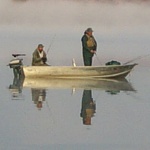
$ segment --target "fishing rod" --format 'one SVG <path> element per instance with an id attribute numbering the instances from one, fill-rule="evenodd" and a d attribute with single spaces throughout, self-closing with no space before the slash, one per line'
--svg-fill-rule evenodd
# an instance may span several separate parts
<path id="1" fill-rule="evenodd" d="M 129 61 L 124 63 L 123 65 L 125 65 L 134 61 L 137 60 L 150 56 L 150 54 L 146 54 L 148 55 L 140 56 L 139 56 L 131 60 L 129 60 Z"/>
<path id="2" fill-rule="evenodd" d="M 51 110 L 47 100 L 46 101 L 46 105 L 48 109 L 50 118 L 52 118 L 52 123 L 55 124 L 55 122 L 52 111 Z M 51 115 L 50 116 L 50 114 L 51 114 Z"/>
<path id="3" fill-rule="evenodd" d="M 95 53 L 95 55 L 99 63 L 101 64 L 101 62 L 98 56 L 97 57 L 97 53 Z"/>
<path id="4" fill-rule="evenodd" d="M 54 42 L 56 35 L 56 33 L 53 37 L 51 42 L 47 50 L 47 55 L 50 50 L 52 46 L 52 45 Z"/>

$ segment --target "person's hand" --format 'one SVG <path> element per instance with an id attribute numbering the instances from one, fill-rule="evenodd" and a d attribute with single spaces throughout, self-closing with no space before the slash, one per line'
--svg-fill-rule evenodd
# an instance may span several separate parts
<path id="1" fill-rule="evenodd" d="M 45 58 L 47 57 L 43 57 L 41 58 L 43 62 L 44 63 L 45 63 L 47 59 Z"/>
<path id="2" fill-rule="evenodd" d="M 94 50 L 90 50 L 91 53 L 96 54 L 96 51 Z"/>
<path id="3" fill-rule="evenodd" d="M 92 50 L 89 51 L 94 54 L 94 51 Z"/>

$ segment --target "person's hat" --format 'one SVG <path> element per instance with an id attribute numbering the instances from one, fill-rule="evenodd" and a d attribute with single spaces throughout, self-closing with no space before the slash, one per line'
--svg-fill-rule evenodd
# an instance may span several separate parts
<path id="1" fill-rule="evenodd" d="M 92 28 L 87 28 L 85 32 L 93 32 Z"/>
<path id="2" fill-rule="evenodd" d="M 40 45 L 39 43 L 38 48 L 40 47 L 44 47 L 41 43 Z"/>

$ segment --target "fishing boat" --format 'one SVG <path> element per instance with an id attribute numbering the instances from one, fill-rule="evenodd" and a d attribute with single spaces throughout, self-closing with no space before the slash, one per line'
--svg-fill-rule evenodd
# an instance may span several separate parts
<path id="1" fill-rule="evenodd" d="M 111 78 L 122 77 L 126 77 L 130 72 L 136 64 L 132 64 L 128 65 L 121 65 L 103 66 L 78 66 L 74 67 L 70 66 L 24 66 L 22 67 L 23 71 L 25 77 L 34 78 L 43 77 L 60 78 Z"/>
<path id="2" fill-rule="evenodd" d="M 20 59 L 16 58 L 18 59 L 13 59 L 9 64 L 10 67 L 13 68 L 14 72 L 17 72 L 22 75 L 26 78 L 39 78 L 43 77 L 58 78 L 71 78 L 75 79 L 82 78 L 116 78 L 125 77 L 129 74 L 136 64 L 117 65 L 93 66 L 75 66 L 77 65 L 71 66 L 24 66 L 22 63 L 22 59 Z"/>

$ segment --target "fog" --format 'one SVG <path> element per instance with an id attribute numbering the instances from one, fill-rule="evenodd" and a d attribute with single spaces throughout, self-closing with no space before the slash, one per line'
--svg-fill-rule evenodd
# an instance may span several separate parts
<path id="1" fill-rule="evenodd" d="M 63 27 L 69 29 L 67 28 L 73 29 L 79 28 L 81 29 L 85 27 L 90 26 L 94 27 L 98 31 L 106 33 L 115 32 L 113 33 L 126 32 L 126 30 L 133 32 L 139 32 L 141 33 L 146 32 L 150 25 L 150 21 L 149 17 L 150 13 L 149 5 L 144 4 L 128 3 L 112 4 L 96 2 L 77 2 L 69 1 L 37 0 L 22 1 L 22 2 L 6 0 L 4 1 L 1 0 L 0 5 L 0 17 L 1 21 L 0 25 L 3 26 L 9 25 L 13 26 L 17 28 L 19 27 L 32 28 L 38 27 L 42 30 L 58 30 Z"/>
<path id="2" fill-rule="evenodd" d="M 0 34 L 1 32 L 0 40 L 4 43 L 1 45 L 1 49 L 6 49 L 6 54 L 14 52 L 19 51 L 23 52 L 24 50 L 30 55 L 33 50 L 38 43 L 43 43 L 47 48 L 55 35 L 56 35 L 55 43 L 53 43 L 53 54 L 50 60 L 55 61 L 58 59 L 63 59 L 64 54 L 68 56 L 69 60 L 73 57 L 77 58 L 80 64 L 81 54 L 81 42 L 80 40 L 83 33 L 87 27 L 92 27 L 94 31 L 94 34 L 98 42 L 99 49 L 98 54 L 102 56 L 102 61 L 106 61 L 110 59 L 117 58 L 123 61 L 129 60 L 133 58 L 141 55 L 145 55 L 149 53 L 150 41 L 150 14 L 149 3 L 133 3 L 129 2 L 111 3 L 105 3 L 93 1 L 65 1 L 59 0 L 55 1 L 51 0 L 31 0 L 25 1 L 11 0 L 0 0 Z M 12 46 L 16 51 L 12 50 Z M 31 50 L 27 51 L 27 48 Z"/>

